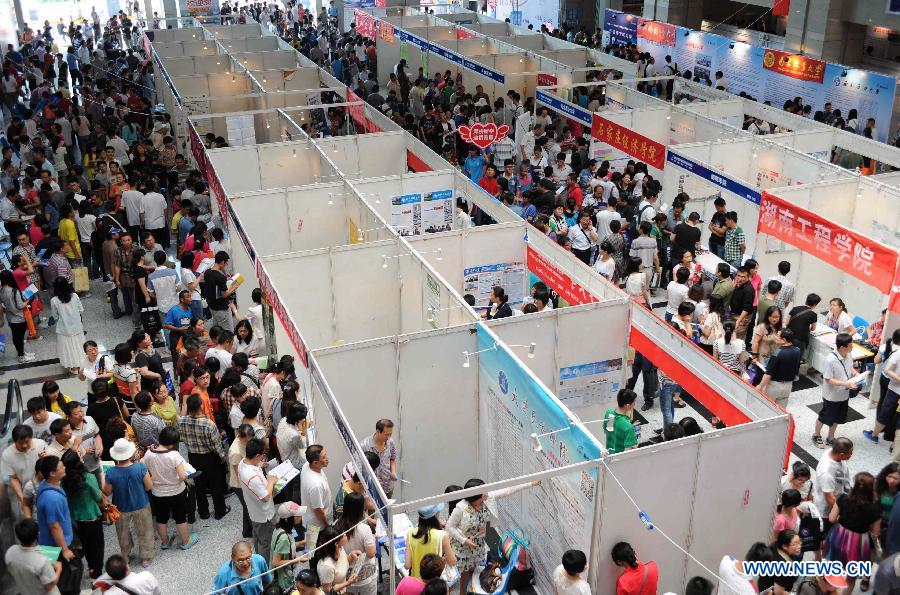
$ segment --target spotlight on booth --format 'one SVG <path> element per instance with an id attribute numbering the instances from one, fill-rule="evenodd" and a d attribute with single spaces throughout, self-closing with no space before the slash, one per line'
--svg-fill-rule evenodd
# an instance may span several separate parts
<path id="1" fill-rule="evenodd" d="M 537 453 L 542 451 L 542 445 L 540 441 L 540 438 L 566 431 L 571 429 L 571 425 L 552 431 L 540 434 L 534 433 L 530 434 L 533 451 Z M 608 431 L 613 431 L 612 425 L 615 421 L 615 417 L 612 413 L 609 417 L 582 422 L 581 425 L 585 425 L 597 423 L 605 422 Z"/>
<path id="2" fill-rule="evenodd" d="M 439 312 L 451 310 L 456 309 L 461 309 L 466 306 L 461 305 L 457 305 L 444 308 L 435 308 L 430 305 L 427 309 L 427 315 L 426 320 L 428 323 L 432 323 L 436 322 L 436 317 L 435 315 Z"/>
<path id="3" fill-rule="evenodd" d="M 328 205 L 331 206 L 334 204 L 334 193 L 330 192 L 329 191 L 328 196 L 329 196 Z"/>
<path id="4" fill-rule="evenodd" d="M 387 269 L 388 267 L 388 263 L 387 256 L 382 256 L 383 260 L 382 267 L 383 269 Z"/>
<path id="5" fill-rule="evenodd" d="M 477 355 L 484 352 L 493 350 L 497 349 L 498 345 L 495 341 L 492 346 L 475 352 L 471 352 L 465 351 L 462 352 L 464 357 L 463 368 L 470 368 L 470 357 Z"/>

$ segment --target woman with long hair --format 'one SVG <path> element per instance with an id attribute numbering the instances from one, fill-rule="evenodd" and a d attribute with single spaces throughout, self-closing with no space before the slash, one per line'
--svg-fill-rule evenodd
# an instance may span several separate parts
<path id="1" fill-rule="evenodd" d="M 41 389 L 41 394 L 45 402 L 47 412 L 55 413 L 66 419 L 65 404 L 71 402 L 72 398 L 63 394 L 57 382 L 51 380 L 43 383 Z"/>
<path id="2" fill-rule="evenodd" d="M 346 541 L 342 547 L 349 556 L 358 555 L 365 556 L 365 561 L 357 576 L 358 581 L 348 588 L 348 592 L 363 595 L 375 595 L 377 591 L 377 574 L 375 566 L 376 542 L 369 525 L 366 521 L 365 504 L 365 497 L 357 492 L 352 492 L 344 496 L 343 509 L 341 515 L 334 523 L 335 530 L 339 533 L 346 534 Z"/>
<path id="3" fill-rule="evenodd" d="M 83 358 L 84 327 L 82 321 L 83 306 L 71 283 L 63 277 L 58 277 L 54 280 L 53 287 L 54 296 L 50 302 L 51 314 L 57 321 L 56 331 L 57 339 L 57 352 L 61 365 L 73 374 L 77 374 Z"/>
<path id="4" fill-rule="evenodd" d="M 61 459 L 66 470 L 66 474 L 62 481 L 62 487 L 66 494 L 74 529 L 83 547 L 91 578 L 96 579 L 102 574 L 104 561 L 104 537 L 101 512 L 99 505 L 103 498 L 97 479 L 93 473 L 87 471 L 77 451 L 69 449 L 64 452 Z"/>
<path id="5" fill-rule="evenodd" d="M 848 494 L 841 495 L 829 513 L 829 522 L 834 523 L 826 537 L 823 550 L 825 559 L 846 564 L 852 561 L 865 562 L 871 559 L 871 538 L 879 539 L 882 514 L 881 505 L 876 501 L 875 488 L 875 478 L 868 472 L 856 473 L 853 486 Z M 853 593 L 856 577 L 848 577 L 848 592 Z M 862 586 L 868 586 L 868 577 L 863 580 Z"/>
<path id="6" fill-rule="evenodd" d="M 310 569 L 315 571 L 323 592 L 328 593 L 343 594 L 347 588 L 357 582 L 356 578 L 347 578 L 350 560 L 343 547 L 347 540 L 346 536 L 329 526 L 321 530 L 317 537 L 317 547 L 310 565 Z M 355 563 L 356 554 L 352 558 Z"/>
<path id="7" fill-rule="evenodd" d="M 485 559 L 487 548 L 485 540 L 489 514 L 486 504 L 487 498 L 497 498 L 511 495 L 529 487 L 529 485 L 523 485 L 466 497 L 457 504 L 446 523 L 446 529 L 450 536 L 452 549 L 457 559 L 460 574 L 459 591 L 460 595 L 466 595 L 469 582 L 475 570 Z M 483 480 L 476 478 L 467 480 L 464 489 L 475 488 L 484 484 Z M 531 488 L 540 485 L 540 479 L 531 483 Z"/>
<path id="8" fill-rule="evenodd" d="M 768 361 L 769 357 L 777 350 L 777 333 L 782 329 L 783 321 L 782 311 L 779 306 L 775 305 L 769 307 L 765 313 L 763 318 L 755 327 L 752 335 L 751 352 L 756 360 L 765 365 Z"/>
<path id="9" fill-rule="evenodd" d="M 713 293 L 709 298 L 708 305 L 708 310 L 700 325 L 700 331 L 699 346 L 710 355 L 714 355 L 714 343 L 724 334 L 722 323 L 724 316 L 724 302 L 721 296 Z"/>
<path id="10" fill-rule="evenodd" d="M 254 336 L 252 325 L 249 319 L 242 319 L 236 324 L 235 331 L 235 341 L 234 345 L 236 353 L 245 353 L 248 357 L 255 358 L 260 353 L 261 342 L 260 338 Z"/>
<path id="11" fill-rule="evenodd" d="M 649 289 L 646 276 L 643 271 L 643 263 L 640 257 L 628 257 L 626 272 L 624 276 L 625 281 L 624 286 L 625 292 L 637 303 L 649 307 L 650 303 L 650 298 Z"/>
<path id="12" fill-rule="evenodd" d="M 25 352 L 25 336 L 27 329 L 27 325 L 23 311 L 27 303 L 18 287 L 12 272 L 8 270 L 1 270 L 0 275 L 0 303 L 3 307 L 4 314 L 11 330 L 12 340 L 18 355 L 18 363 L 25 363 L 35 360 L 35 353 Z"/>
<path id="13" fill-rule="evenodd" d="M 445 505 L 442 503 L 434 505 L 423 507 L 418 510 L 418 521 L 416 529 L 407 531 L 407 547 L 405 561 L 405 568 L 409 571 L 409 575 L 416 578 L 421 578 L 420 564 L 425 555 L 432 554 L 442 556 L 450 566 L 455 566 L 457 561 L 450 543 L 449 534 L 442 529 L 442 524 L 439 518 L 439 513 L 444 509 Z"/>
<path id="14" fill-rule="evenodd" d="M 724 366 L 740 376 L 742 373 L 742 365 L 747 356 L 745 348 L 745 344 L 742 339 L 735 337 L 735 324 L 734 320 L 730 319 L 724 322 L 722 326 L 723 330 L 723 336 L 716 340 L 713 346 L 714 355 Z"/>

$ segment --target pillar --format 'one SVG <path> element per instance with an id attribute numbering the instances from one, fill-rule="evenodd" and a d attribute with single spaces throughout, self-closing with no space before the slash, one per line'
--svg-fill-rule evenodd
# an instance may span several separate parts
<path id="1" fill-rule="evenodd" d="M 605 10 L 608 8 L 621 11 L 623 7 L 623 0 L 595 0 L 594 4 L 595 10 L 596 28 L 603 30 Z"/>
<path id="2" fill-rule="evenodd" d="M 833 62 L 841 62 L 856 55 L 861 55 L 863 41 L 858 34 L 854 34 L 855 28 L 850 22 L 843 19 L 844 0 L 792 0 L 785 35 L 785 50 Z"/>
<path id="3" fill-rule="evenodd" d="M 644 18 L 700 30 L 703 17 L 703 0 L 645 0 L 643 14 Z"/>

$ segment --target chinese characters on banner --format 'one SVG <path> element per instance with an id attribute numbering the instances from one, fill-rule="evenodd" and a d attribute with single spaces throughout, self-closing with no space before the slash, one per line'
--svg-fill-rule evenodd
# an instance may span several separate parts
<path id="1" fill-rule="evenodd" d="M 261 260 L 257 260 L 256 267 L 256 272 L 259 282 L 260 287 L 265 293 L 272 307 L 274 312 L 281 322 L 298 356 L 304 367 L 308 367 L 307 349 L 293 321 L 288 314 L 263 265 Z"/>
<path id="2" fill-rule="evenodd" d="M 638 159 L 659 170 L 663 170 L 666 158 L 666 147 L 662 144 L 654 141 L 638 133 L 594 113 L 593 116 L 591 134 L 594 139 L 620 150 Z"/>
<path id="3" fill-rule="evenodd" d="M 775 50 L 767 49 L 763 57 L 763 65 L 765 69 L 796 79 L 815 82 L 821 84 L 824 80 L 826 62 Z"/>
<path id="4" fill-rule="evenodd" d="M 378 23 L 379 35 L 380 39 L 387 42 L 391 44 L 395 44 L 395 33 L 393 25 L 385 21 L 379 21 Z"/>
<path id="5" fill-rule="evenodd" d="M 354 9 L 354 21 L 356 25 L 356 32 L 370 39 L 375 39 L 377 31 L 377 23 L 374 16 L 360 9 Z"/>
<path id="6" fill-rule="evenodd" d="M 227 227 L 229 221 L 229 211 L 226 206 L 227 201 L 226 196 L 216 171 L 212 166 L 208 166 L 206 173 L 206 177 L 210 192 L 212 196 L 216 201 L 218 205 L 220 215 Z"/>
<path id="7" fill-rule="evenodd" d="M 461 39 L 466 39 L 475 38 L 476 36 L 475 34 L 465 29 L 457 27 L 456 30 L 456 39 L 460 40 Z"/>
<path id="8" fill-rule="evenodd" d="M 676 27 L 670 24 L 661 22 L 643 19 L 638 19 L 637 34 L 639 38 L 645 39 L 659 43 L 663 45 L 675 47 L 676 43 Z"/>
<path id="9" fill-rule="evenodd" d="M 526 265 L 527 270 L 543 281 L 564 300 L 570 305 L 579 305 L 591 303 L 598 301 L 588 290 L 578 284 L 567 275 L 557 269 L 539 253 L 530 246 L 527 246 Z"/>
<path id="10" fill-rule="evenodd" d="M 542 73 L 538 73 L 537 78 L 538 86 L 555 86 L 558 81 L 556 74 Z"/>
<path id="11" fill-rule="evenodd" d="M 463 141 L 473 144 L 482 149 L 486 148 L 492 144 L 502 139 L 508 134 L 510 127 L 505 124 L 498 126 L 494 123 L 482 123 L 478 122 L 471 126 L 461 125 L 458 130 L 459 134 Z"/>
<path id="12" fill-rule="evenodd" d="M 198 170 L 205 178 L 207 174 L 205 148 L 192 122 L 188 122 L 191 148 L 191 152 Z"/>
<path id="13" fill-rule="evenodd" d="M 365 108 L 360 97 L 348 88 L 347 91 L 347 102 L 349 103 L 360 102 L 355 105 L 351 105 L 347 107 L 348 112 L 351 117 L 358 132 L 368 131 L 367 128 L 367 120 L 365 116 Z"/>
<path id="14" fill-rule="evenodd" d="M 895 250 L 799 207 L 767 192 L 763 192 L 760 205 L 758 232 L 770 235 L 809 253 L 874 287 L 886 295 L 890 292 L 897 267 L 898 255 Z"/>

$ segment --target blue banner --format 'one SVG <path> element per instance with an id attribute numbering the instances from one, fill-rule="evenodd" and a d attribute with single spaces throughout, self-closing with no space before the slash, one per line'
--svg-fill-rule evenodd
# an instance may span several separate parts
<path id="1" fill-rule="evenodd" d="M 484 65 L 469 59 L 463 58 L 463 67 L 491 79 L 501 84 L 505 84 L 505 75 L 490 68 Z"/>
<path id="2" fill-rule="evenodd" d="M 537 90 L 536 95 L 536 101 L 543 103 L 555 110 L 576 120 L 589 127 L 592 125 L 592 116 L 591 112 L 581 107 L 564 100 L 554 94 L 541 90 Z"/>
<path id="3" fill-rule="evenodd" d="M 637 28 L 638 16 L 627 14 L 608 8 L 605 11 L 604 26 L 604 30 L 609 33 L 609 39 L 610 43 L 621 44 L 633 44 L 637 43 Z"/>
<path id="4" fill-rule="evenodd" d="M 463 58 L 451 51 L 435 43 L 429 43 L 430 51 L 435 54 L 454 63 L 462 65 L 463 63 Z"/>
<path id="5" fill-rule="evenodd" d="M 670 148 L 667 155 L 667 161 L 723 189 L 758 205 L 761 199 L 761 193 L 756 189 L 748 186 L 729 177 L 724 174 L 712 170 L 705 166 L 675 152 Z"/>
<path id="6" fill-rule="evenodd" d="M 495 481 L 600 458 L 600 444 L 584 429 L 570 424 L 566 411 L 557 399 L 532 376 L 524 365 L 504 345 L 495 343 L 496 338 L 483 323 L 478 323 L 477 340 L 479 370 L 481 451 L 487 473 L 486 482 Z M 502 526 L 521 528 L 530 540 L 529 554 L 532 558 L 539 592 L 553 592 L 551 569 L 557 566 L 565 550 L 571 548 L 590 551 L 598 470 L 593 468 L 560 475 L 518 495 L 495 499 Z M 541 448 L 535 449 L 535 439 Z"/>
<path id="7" fill-rule="evenodd" d="M 398 36 L 400 40 L 416 46 L 420 48 L 420 50 L 427 51 L 430 49 L 430 44 L 426 41 L 402 29 L 396 29 Z"/>

